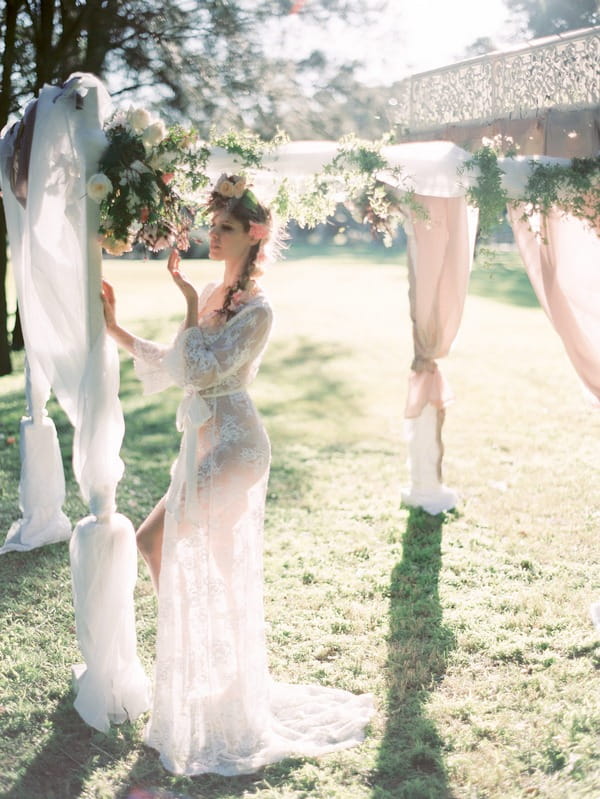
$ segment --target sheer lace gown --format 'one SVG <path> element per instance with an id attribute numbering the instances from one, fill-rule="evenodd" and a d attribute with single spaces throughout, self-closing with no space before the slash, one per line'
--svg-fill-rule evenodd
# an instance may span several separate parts
<path id="1" fill-rule="evenodd" d="M 180 331 L 170 348 L 139 339 L 135 343 L 135 369 L 148 394 L 175 383 L 185 390 L 176 421 L 183 435 L 166 500 L 166 514 L 160 582 L 153 710 L 146 732 L 146 742 L 159 751 L 163 765 L 172 772 L 191 775 L 208 772 L 230 775 L 246 773 L 292 754 L 313 756 L 358 744 L 373 710 L 372 697 L 320 686 L 292 685 L 274 682 L 268 672 L 264 625 L 262 555 L 263 518 L 270 461 L 270 443 L 246 388 L 255 375 L 270 332 L 273 313 L 261 292 L 247 301 L 228 322 L 215 322 L 215 315 L 200 319 L 199 326 Z M 209 284 L 200 299 L 200 308 L 214 286 Z"/>

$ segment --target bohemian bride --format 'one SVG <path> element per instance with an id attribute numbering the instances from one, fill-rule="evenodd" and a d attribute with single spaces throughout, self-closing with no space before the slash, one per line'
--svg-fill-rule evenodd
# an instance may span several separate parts
<path id="1" fill-rule="evenodd" d="M 211 772 L 227 775 L 247 773 L 290 755 L 314 756 L 360 743 L 373 709 L 372 697 L 325 687 L 277 683 L 269 676 L 265 638 L 262 561 L 264 508 L 270 461 L 270 442 L 246 388 L 257 372 L 270 332 L 273 312 L 257 281 L 276 234 L 269 209 L 259 202 L 242 177 L 222 175 L 210 195 L 210 258 L 225 262 L 223 282 L 208 284 L 200 295 L 181 272 L 178 251 L 171 252 L 167 268 L 186 301 L 186 317 L 172 345 L 164 347 L 136 337 L 117 324 L 113 288 L 104 282 L 103 297 L 107 332 L 135 357 L 136 371 L 148 393 L 176 384 L 184 390 L 176 421 L 182 436 L 180 453 L 173 466 L 169 489 L 138 530 L 137 539 L 158 595 L 158 624 L 153 709 L 145 741 L 160 752 L 161 763 L 172 772 L 189 775 Z"/>

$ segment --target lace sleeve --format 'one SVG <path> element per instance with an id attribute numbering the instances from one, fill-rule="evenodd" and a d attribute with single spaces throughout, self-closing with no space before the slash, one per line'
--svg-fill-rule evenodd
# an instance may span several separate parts
<path id="1" fill-rule="evenodd" d="M 134 338 L 134 372 L 143 385 L 144 394 L 151 394 L 159 392 L 172 385 L 174 381 L 165 364 L 165 356 L 169 352 L 169 348 L 141 338 Z"/>
<path id="2" fill-rule="evenodd" d="M 157 393 L 177 383 L 181 385 L 181 381 L 174 378 L 170 364 L 174 360 L 170 355 L 177 346 L 177 342 L 183 330 L 181 326 L 174 343 L 169 346 L 158 344 L 145 339 L 136 337 L 134 341 L 134 372 L 143 385 L 144 394 L 150 394 Z M 206 285 L 200 295 L 199 300 L 200 306 L 208 298 L 216 285 L 215 281 Z"/>
<path id="3" fill-rule="evenodd" d="M 271 327 L 272 315 L 270 308 L 266 305 L 255 305 L 244 308 L 226 324 L 217 338 L 207 341 L 201 327 L 194 327 L 184 330 L 177 345 L 166 359 L 166 365 L 174 381 L 180 385 L 203 389 L 219 385 L 222 381 L 259 357 L 265 348 Z"/>

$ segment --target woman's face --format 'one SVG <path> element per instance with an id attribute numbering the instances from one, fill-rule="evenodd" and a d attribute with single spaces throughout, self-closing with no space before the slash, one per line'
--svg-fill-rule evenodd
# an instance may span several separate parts
<path id="1" fill-rule="evenodd" d="M 243 224 L 226 211 L 222 210 L 214 214 L 209 231 L 209 255 L 211 259 L 228 262 L 240 262 L 245 260 L 254 241 L 248 232 L 244 230 Z"/>

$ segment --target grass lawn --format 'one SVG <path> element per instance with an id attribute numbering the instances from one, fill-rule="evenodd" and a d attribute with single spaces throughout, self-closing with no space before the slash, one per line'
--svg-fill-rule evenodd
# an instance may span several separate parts
<path id="1" fill-rule="evenodd" d="M 560 341 L 537 305 L 513 256 L 503 254 L 492 271 L 475 271 L 461 330 L 452 354 L 442 365 L 458 399 L 446 416 L 444 481 L 462 496 L 456 512 L 434 517 L 401 506 L 400 494 L 408 479 L 402 409 L 412 352 L 405 265 L 388 256 L 340 253 L 316 256 L 294 251 L 264 279 L 277 317 L 270 348 L 252 392 L 273 441 L 273 463 L 268 499 L 265 554 L 266 598 L 271 670 L 279 678 L 295 682 L 318 682 L 376 695 L 378 711 L 363 746 L 319 759 L 290 759 L 243 778 L 176 778 L 161 769 L 155 753 L 141 745 L 142 720 L 113 729 L 107 737 L 85 726 L 71 705 L 70 667 L 81 659 L 75 641 L 67 544 L 0 557 L 0 794 L 3 799 L 220 799 L 250 797 L 261 799 L 471 799 L 527 797 L 590 799 L 600 796 L 600 641 L 588 618 L 588 604 L 600 598 L 599 414 L 588 409 Z M 127 430 L 122 452 L 127 471 L 118 492 L 119 509 L 137 524 L 167 487 L 168 469 L 179 447 L 174 422 L 178 391 L 144 398 L 125 357 L 121 391 Z M 133 262 L 107 261 L 105 271 L 116 287 L 121 319 L 138 334 L 168 341 L 182 313 L 182 299 L 165 274 L 165 261 Z M 19 514 L 17 492 L 19 474 L 18 425 L 23 409 L 23 377 L 18 371 L 0 381 L 0 512 L 3 532 Z M 155 631 L 155 602 L 146 570 L 141 564 L 136 599 L 140 657 L 150 671 Z M 66 510 L 74 523 L 85 514 L 69 465 L 72 433 L 63 413 L 51 402 L 49 408 L 59 430 L 68 484 Z M 187 272 L 201 282 L 219 273 L 207 262 L 186 263 Z"/>

